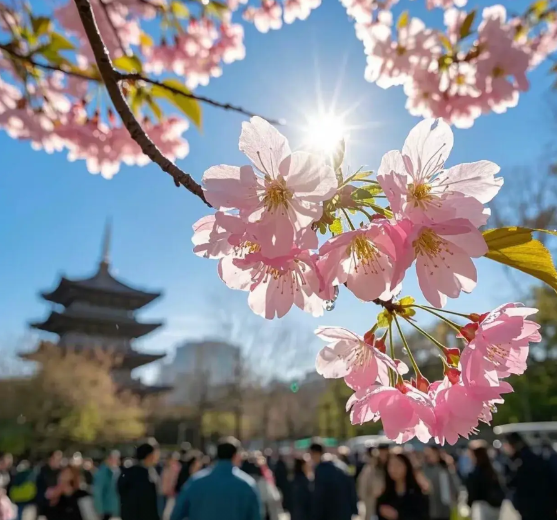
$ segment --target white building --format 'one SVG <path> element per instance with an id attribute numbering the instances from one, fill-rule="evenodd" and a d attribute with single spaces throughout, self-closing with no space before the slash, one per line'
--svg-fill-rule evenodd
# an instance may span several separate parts
<path id="1" fill-rule="evenodd" d="M 168 404 L 190 406 L 199 403 L 202 399 L 210 400 L 215 396 L 215 392 L 222 390 L 223 386 L 233 383 L 235 375 L 235 369 L 240 359 L 240 351 L 239 347 L 218 341 L 200 341 L 198 342 L 187 342 L 177 347 L 175 356 L 172 362 L 161 367 L 160 378 L 160 383 L 173 386 L 173 391 L 168 394 Z"/>

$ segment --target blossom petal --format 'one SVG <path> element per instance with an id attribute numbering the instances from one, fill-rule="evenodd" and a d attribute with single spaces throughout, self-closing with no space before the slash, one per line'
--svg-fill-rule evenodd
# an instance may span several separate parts
<path id="1" fill-rule="evenodd" d="M 296 197 L 302 198 L 309 202 L 319 202 L 331 198 L 337 190 L 338 184 L 334 171 L 323 159 L 316 155 L 305 152 L 295 152 L 284 158 L 279 167 L 280 172 L 286 181 L 287 185 L 294 193 Z"/>
<path id="2" fill-rule="evenodd" d="M 257 178 L 251 166 L 246 166 L 238 167 L 226 165 L 217 165 L 206 170 L 203 176 L 203 180 L 205 195 L 210 204 L 214 207 L 221 210 L 236 209 L 254 209 L 259 203 L 256 192 L 257 182 Z"/>

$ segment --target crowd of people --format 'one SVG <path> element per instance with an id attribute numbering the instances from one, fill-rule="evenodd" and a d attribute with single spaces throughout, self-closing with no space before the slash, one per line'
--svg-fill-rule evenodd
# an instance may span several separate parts
<path id="1" fill-rule="evenodd" d="M 344 446 L 329 452 L 319 440 L 315 440 L 306 452 L 292 452 L 287 455 L 270 452 L 244 452 L 238 440 L 230 437 L 220 440 L 213 459 L 187 445 L 180 452 L 163 454 L 154 439 L 137 446 L 134 459 L 123 459 L 118 451 L 110 451 L 99 464 L 78 454 L 66 459 L 61 451 L 52 451 L 44 463 L 38 465 L 22 459 L 15 465 L 11 454 L 0 454 L 0 520 L 113 520 L 349 520 L 356 518 L 363 520 L 498 520 L 504 499 L 509 500 L 523 520 L 557 520 L 557 456 L 549 445 L 534 450 L 517 433 L 509 435 L 500 451 L 479 440 L 470 442 L 467 448 L 450 454 L 433 444 L 421 450 L 384 444 L 369 448 L 363 457 L 359 452 L 351 454 Z"/>

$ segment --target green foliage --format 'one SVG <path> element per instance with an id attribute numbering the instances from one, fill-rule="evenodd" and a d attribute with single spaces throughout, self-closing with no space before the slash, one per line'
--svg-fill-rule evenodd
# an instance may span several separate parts
<path id="1" fill-rule="evenodd" d="M 130 56 L 122 56 L 117 58 L 113 60 L 113 65 L 117 68 L 127 72 L 134 73 L 142 73 L 142 63 L 140 59 L 134 55 Z"/>
<path id="2" fill-rule="evenodd" d="M 50 18 L 42 16 L 38 17 L 34 17 L 31 19 L 32 27 L 34 32 L 37 37 L 50 33 L 52 29 L 52 23 Z"/>
<path id="3" fill-rule="evenodd" d="M 58 33 L 51 33 L 50 37 L 50 41 L 49 48 L 54 51 L 69 50 L 74 50 L 75 46 L 66 38 L 62 35 Z"/>
<path id="4" fill-rule="evenodd" d="M 370 184 L 357 188 L 352 194 L 352 199 L 355 201 L 366 201 L 370 203 L 374 203 L 374 196 L 375 196 L 383 192 L 382 188 L 377 184 Z"/>
<path id="5" fill-rule="evenodd" d="M 335 218 L 333 222 L 329 225 L 329 229 L 333 235 L 337 235 L 342 233 L 343 229 L 342 222 L 340 218 Z"/>
<path id="6" fill-rule="evenodd" d="M 540 231 L 555 235 L 556 231 L 537 230 L 521 227 L 508 227 L 483 231 L 483 235 L 489 249 L 486 257 L 508 266 L 526 273 L 542 281 L 557 291 L 557 273 L 550 253 L 543 244 L 532 237 L 533 231 Z"/>
<path id="7" fill-rule="evenodd" d="M 191 91 L 178 80 L 172 79 L 162 80 L 162 84 L 172 88 L 171 90 L 158 85 L 154 85 L 151 90 L 153 96 L 166 99 L 182 111 L 183 114 L 199 128 L 201 128 L 202 120 L 202 114 L 201 107 L 198 101 L 191 97 Z"/>
<path id="8" fill-rule="evenodd" d="M 392 314 L 385 309 L 382 310 L 382 311 L 378 313 L 377 318 L 377 324 L 379 328 L 388 328 L 392 322 L 393 318 Z"/>
<path id="9" fill-rule="evenodd" d="M 410 18 L 409 13 L 407 10 L 401 13 L 397 21 L 397 30 L 399 30 L 408 26 Z"/>
<path id="10" fill-rule="evenodd" d="M 221 2 L 214 1 L 210 1 L 204 8 L 204 14 L 208 16 L 213 16 L 220 19 L 227 13 L 228 13 L 228 9 L 227 5 Z"/>
<path id="11" fill-rule="evenodd" d="M 174 0 L 170 5 L 170 9 L 171 11 L 176 17 L 184 19 L 189 18 L 190 13 L 188 8 L 187 8 L 185 4 L 178 0 Z"/>
<path id="12" fill-rule="evenodd" d="M 476 14 L 476 10 L 474 9 L 467 15 L 462 24 L 460 28 L 460 34 L 459 32 L 460 39 L 464 39 L 472 33 L 472 26 L 474 22 Z"/>

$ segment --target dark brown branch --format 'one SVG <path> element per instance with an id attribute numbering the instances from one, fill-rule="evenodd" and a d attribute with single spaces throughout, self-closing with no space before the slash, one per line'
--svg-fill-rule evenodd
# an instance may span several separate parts
<path id="1" fill-rule="evenodd" d="M 199 101 L 222 109 L 234 111 L 249 117 L 258 116 L 258 114 L 246 110 L 241 107 L 233 105 L 229 103 L 224 103 L 218 102 L 206 97 L 191 93 L 187 93 L 180 89 L 175 88 L 160 81 L 145 77 L 138 73 L 121 73 L 116 70 L 116 74 L 119 78 L 119 80 L 136 81 L 140 81 L 163 88 L 177 95 L 179 95 Z M 283 125 L 285 124 L 284 120 L 276 120 L 265 118 L 269 123 L 276 125 Z"/>
<path id="2" fill-rule="evenodd" d="M 161 169 L 173 177 L 176 186 L 183 186 L 198 197 L 209 206 L 201 186 L 188 174 L 184 172 L 166 157 L 162 153 L 145 132 L 131 110 L 123 93 L 120 88 L 118 81 L 119 77 L 116 72 L 98 29 L 92 8 L 88 0 L 75 0 L 76 6 L 94 55 L 96 63 L 110 98 L 124 125 L 132 138 L 140 147 L 144 154 L 161 167 Z"/>
<path id="3" fill-rule="evenodd" d="M 0 44 L 0 50 L 5 52 L 13 58 L 23 62 L 26 62 L 35 67 L 58 72 L 61 72 L 68 75 L 86 80 L 95 81 L 99 82 L 99 79 L 91 76 L 84 73 L 46 64 L 40 63 L 34 60 L 32 57 L 28 56 L 21 55 L 12 49 L 10 45 Z"/>

